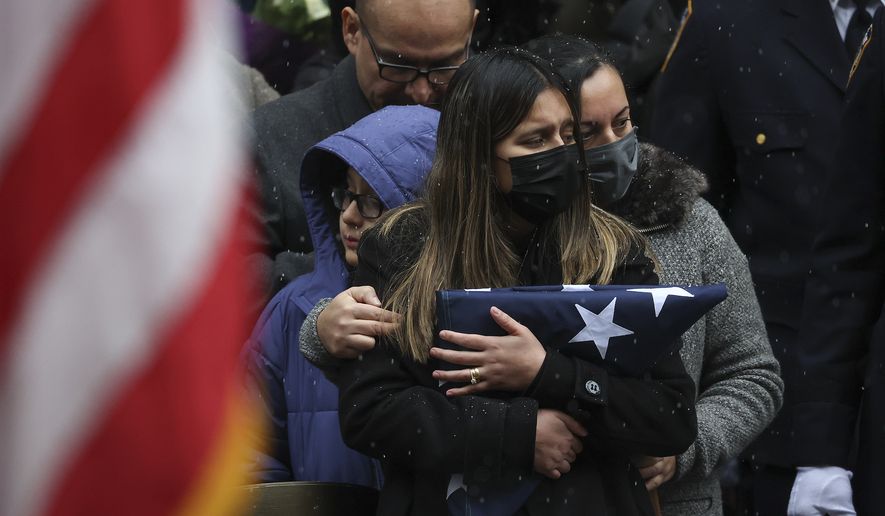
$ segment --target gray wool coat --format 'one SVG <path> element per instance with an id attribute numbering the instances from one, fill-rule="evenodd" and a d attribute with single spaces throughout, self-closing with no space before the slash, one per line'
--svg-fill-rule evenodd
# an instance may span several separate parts
<path id="1" fill-rule="evenodd" d="M 661 264 L 661 284 L 695 284 L 725 283 L 729 294 L 727 299 L 712 310 L 684 334 L 681 355 L 686 369 L 696 382 L 698 434 L 696 442 L 678 458 L 674 478 L 659 488 L 663 515 L 722 515 L 722 502 L 717 470 L 740 452 L 768 425 L 782 405 L 783 387 L 779 366 L 770 347 L 746 259 L 714 208 L 698 195 L 707 187 L 703 175 L 668 152 L 648 144 L 642 144 L 639 169 L 627 196 L 608 209 L 642 230 Z"/>

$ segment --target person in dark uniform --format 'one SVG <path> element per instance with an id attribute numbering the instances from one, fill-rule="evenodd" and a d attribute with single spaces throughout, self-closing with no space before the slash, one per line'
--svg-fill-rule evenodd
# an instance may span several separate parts
<path id="1" fill-rule="evenodd" d="M 772 348 L 780 361 L 785 383 L 785 406 L 791 405 L 799 375 L 797 351 L 803 344 L 798 336 L 815 219 L 827 201 L 826 183 L 834 145 L 838 140 L 842 104 L 852 58 L 876 5 L 833 0 L 747 0 L 740 2 L 697 0 L 689 2 L 680 30 L 662 69 L 651 130 L 651 141 L 688 159 L 708 175 L 711 187 L 707 197 L 716 206 L 743 252 L 747 255 Z M 794 411 L 784 410 L 744 455 L 753 462 L 752 513 L 785 515 L 798 466 L 807 463 L 802 454 L 812 451 L 791 447 Z M 844 480 L 851 474 L 843 468 L 838 472 Z"/>
<path id="2" fill-rule="evenodd" d="M 806 466 L 837 465 L 854 470 L 854 503 L 859 515 L 881 514 L 885 505 L 885 492 L 882 488 L 885 477 L 885 372 L 885 28 L 883 9 L 879 9 L 856 60 L 848 90 L 838 148 L 812 252 L 812 273 L 807 282 L 801 332 L 800 367 L 804 373 L 796 390 L 796 420 L 795 439 L 797 446 L 808 450 Z M 813 514 L 811 507 L 817 505 L 822 513 L 833 487 L 828 487 L 815 496 L 813 491 L 795 508 L 797 513 Z M 850 462 L 856 427 L 858 439 L 857 463 Z M 829 514 L 843 514 L 832 507 Z"/>

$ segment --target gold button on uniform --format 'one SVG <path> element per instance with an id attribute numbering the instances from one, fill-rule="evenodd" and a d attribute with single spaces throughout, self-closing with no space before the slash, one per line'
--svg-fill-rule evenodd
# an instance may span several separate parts
<path id="1" fill-rule="evenodd" d="M 767 137 L 764 133 L 758 133 L 755 140 L 758 145 L 763 145 L 766 141 Z"/>

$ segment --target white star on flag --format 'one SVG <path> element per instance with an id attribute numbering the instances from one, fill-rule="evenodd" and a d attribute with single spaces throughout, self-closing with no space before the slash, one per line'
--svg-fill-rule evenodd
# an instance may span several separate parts
<path id="1" fill-rule="evenodd" d="M 580 342 L 593 341 L 603 359 L 605 358 L 610 338 L 615 337 L 634 334 L 634 332 L 618 325 L 613 322 L 614 311 L 617 298 L 614 298 L 598 315 L 589 310 L 577 304 L 575 306 L 584 322 L 585 326 L 578 334 L 569 341 L 569 343 Z"/>
<path id="2" fill-rule="evenodd" d="M 633 292 L 647 293 L 652 294 L 656 317 L 658 317 L 668 296 L 689 297 L 694 297 L 694 295 L 680 287 L 665 287 L 661 288 L 650 288 L 628 289 L 628 291 Z"/>

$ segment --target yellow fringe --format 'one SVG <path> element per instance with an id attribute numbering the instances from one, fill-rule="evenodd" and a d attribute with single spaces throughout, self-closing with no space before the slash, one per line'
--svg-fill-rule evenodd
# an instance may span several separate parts
<path id="1" fill-rule="evenodd" d="M 680 41 L 682 34 L 687 23 L 693 12 L 692 0 L 688 0 L 687 6 L 675 38 L 661 67 L 660 72 L 665 73 L 671 58 L 675 51 Z"/>
<path id="2" fill-rule="evenodd" d="M 224 426 L 220 430 L 222 434 L 205 465 L 203 471 L 192 492 L 185 500 L 179 512 L 181 516 L 230 515 L 242 515 L 248 501 L 247 491 L 241 487 L 253 480 L 247 477 L 246 467 L 250 444 L 250 436 L 254 436 L 260 429 L 260 418 L 257 409 L 240 396 L 234 396 L 229 408 Z"/>

